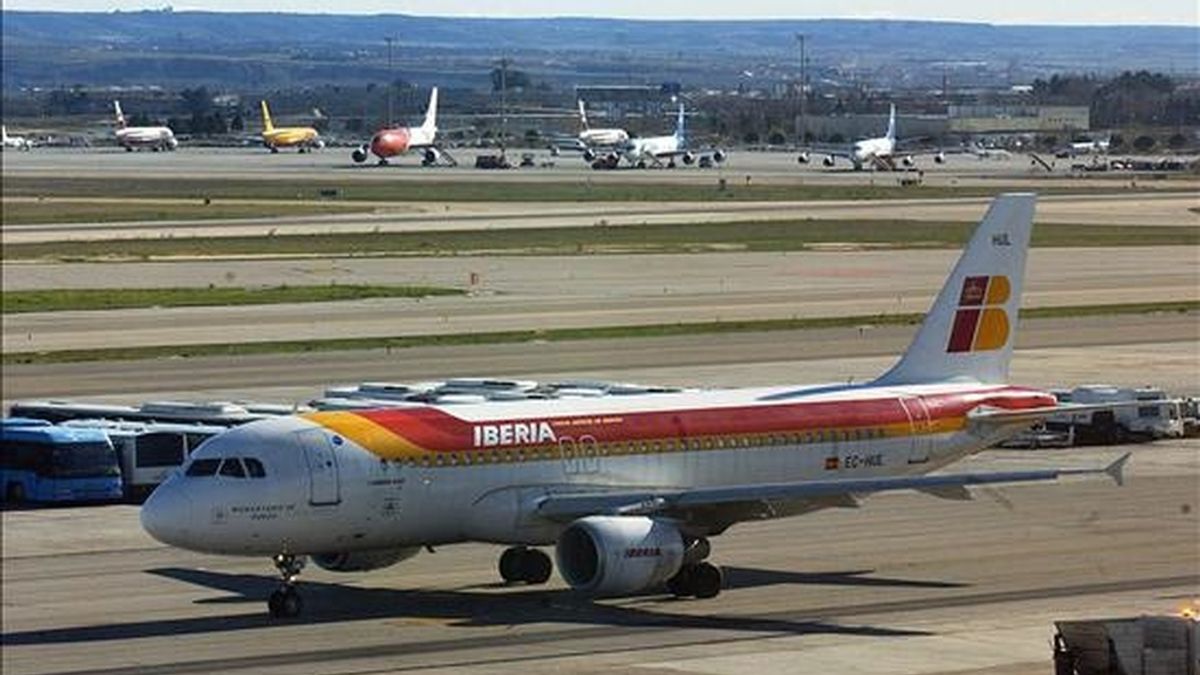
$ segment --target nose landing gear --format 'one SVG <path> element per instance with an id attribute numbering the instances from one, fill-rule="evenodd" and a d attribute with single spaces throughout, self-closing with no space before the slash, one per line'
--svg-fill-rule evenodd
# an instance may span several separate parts
<path id="1" fill-rule="evenodd" d="M 270 594 L 268 600 L 268 608 L 271 618 L 293 618 L 299 615 L 303 608 L 303 601 L 296 587 L 296 581 L 305 564 L 305 559 L 288 553 L 283 553 L 273 557 L 273 562 L 282 577 L 281 586 Z"/>

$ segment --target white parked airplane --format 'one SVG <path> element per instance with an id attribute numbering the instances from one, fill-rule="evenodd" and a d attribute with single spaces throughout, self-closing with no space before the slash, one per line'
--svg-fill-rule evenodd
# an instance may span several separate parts
<path id="1" fill-rule="evenodd" d="M 113 100 L 116 124 L 115 136 L 118 144 L 128 152 L 140 147 L 148 147 L 155 151 L 176 150 L 178 143 L 172 130 L 166 126 L 128 126 L 119 101 Z"/>
<path id="2" fill-rule="evenodd" d="M 615 168 L 620 158 L 624 158 L 629 164 L 638 168 L 646 168 L 651 165 L 674 168 L 676 158 L 681 159 L 686 166 L 695 163 L 698 155 L 688 147 L 685 126 L 686 118 L 684 105 L 680 103 L 674 132 L 668 135 L 633 138 L 618 149 L 617 153 L 606 158 L 610 165 L 606 168 Z M 726 157 L 722 150 L 717 149 L 705 155 L 713 162 L 722 163 Z"/>
<path id="3" fill-rule="evenodd" d="M 0 125 L 0 134 L 2 134 L 2 148 L 10 148 L 27 151 L 32 148 L 33 143 L 25 137 L 21 136 L 8 136 L 6 125 Z"/>
<path id="4" fill-rule="evenodd" d="M 894 171 L 897 167 L 897 161 L 905 167 L 915 166 L 915 156 L 919 154 L 932 154 L 935 162 L 940 164 L 945 162 L 945 155 L 940 151 L 929 151 L 911 152 L 899 150 L 896 126 L 896 109 L 893 103 L 890 107 L 888 126 L 884 136 L 864 139 L 856 142 L 849 147 L 817 148 L 802 151 L 798 157 L 799 163 L 806 164 L 810 162 L 812 153 L 824 154 L 823 165 L 827 167 L 833 167 L 838 156 L 850 161 L 856 171 L 868 167 Z"/>
<path id="5" fill-rule="evenodd" d="M 864 384 L 797 385 L 563 400 L 537 400 L 312 413 L 245 424 L 211 439 L 194 452 L 185 470 L 164 482 L 142 507 L 142 525 L 155 539 L 174 546 L 214 554 L 273 556 L 284 583 L 267 601 L 272 616 L 295 616 L 303 604 L 294 584 L 307 556 L 327 571 L 364 571 L 396 564 L 428 546 L 473 541 L 508 545 L 499 561 L 500 575 L 509 582 L 543 583 L 551 573 L 551 558 L 536 546 L 554 546 L 559 573 L 570 586 L 586 593 L 613 597 L 665 589 L 680 597 L 714 597 L 722 589 L 722 571 L 708 562 L 709 540 L 740 522 L 796 515 L 830 507 L 852 507 L 871 493 L 910 489 L 945 499 L 969 499 L 968 486 L 1052 480 L 1071 475 L 1109 475 L 1120 484 L 1126 456 L 1104 468 L 928 474 L 1023 430 L 1035 421 L 1064 410 L 1050 393 L 1006 384 L 1036 198 L 1022 194 L 998 196 L 974 234 L 905 354 L 883 376 Z"/>

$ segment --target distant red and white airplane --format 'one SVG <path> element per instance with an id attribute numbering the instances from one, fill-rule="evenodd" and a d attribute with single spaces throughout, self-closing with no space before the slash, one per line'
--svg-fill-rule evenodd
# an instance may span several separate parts
<path id="1" fill-rule="evenodd" d="M 970 486 L 1056 480 L 1067 475 L 1109 475 L 1120 484 L 1126 455 L 1104 468 L 932 473 L 1066 409 L 1048 392 L 1007 384 L 1035 202 L 1033 194 L 998 196 L 977 229 L 908 349 L 893 367 L 872 382 L 779 386 L 571 399 L 544 399 L 312 413 L 245 424 L 211 439 L 194 452 L 184 471 L 162 483 L 141 509 L 143 527 L 163 543 L 206 553 L 272 556 L 284 582 L 267 600 L 272 616 L 295 616 L 303 605 L 294 583 L 307 556 L 327 571 L 364 571 L 396 564 L 428 546 L 473 541 L 506 545 L 498 570 L 506 582 L 543 583 L 552 573 L 551 557 L 535 547 L 553 546 L 560 574 L 571 588 L 608 597 L 666 590 L 679 597 L 713 598 L 723 589 L 722 570 L 709 562 L 710 540 L 738 523 L 856 505 L 869 494 L 910 489 L 946 500 L 968 499 Z"/>
<path id="2" fill-rule="evenodd" d="M 386 165 L 389 159 L 413 151 L 422 151 L 422 166 L 431 166 L 436 164 L 448 155 L 436 146 L 437 124 L 438 87 L 434 87 L 431 91 L 428 106 L 423 123 L 419 126 L 413 127 L 406 126 L 385 128 L 377 132 L 369 143 L 356 148 L 352 153 L 352 159 L 357 163 L 364 163 L 372 154 L 377 157 L 379 164 Z"/>
<path id="3" fill-rule="evenodd" d="M 178 142 L 172 130 L 166 126 L 128 126 L 127 122 L 120 105 L 119 101 L 113 100 L 116 126 L 115 135 L 118 144 L 127 151 L 132 151 L 138 148 L 146 147 L 156 151 L 168 151 L 175 150 L 178 146 Z"/>

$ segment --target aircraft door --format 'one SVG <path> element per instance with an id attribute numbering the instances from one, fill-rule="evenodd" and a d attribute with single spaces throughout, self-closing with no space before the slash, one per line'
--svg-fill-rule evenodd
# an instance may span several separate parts
<path id="1" fill-rule="evenodd" d="M 310 481 L 310 503 L 314 505 L 332 505 L 340 502 L 340 478 L 336 446 L 323 430 L 313 429 L 296 433 L 297 444 L 301 447 L 308 468 Z"/>
<path id="2" fill-rule="evenodd" d="M 920 397 L 901 397 L 900 402 L 909 419 L 911 444 L 909 449 L 908 464 L 921 464 L 928 461 L 933 451 L 934 442 L 933 427 L 928 407 Z"/>

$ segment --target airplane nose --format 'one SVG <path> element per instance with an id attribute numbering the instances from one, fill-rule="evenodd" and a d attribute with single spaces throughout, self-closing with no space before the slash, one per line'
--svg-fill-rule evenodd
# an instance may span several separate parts
<path id="1" fill-rule="evenodd" d="M 163 484 L 151 494 L 141 508 L 140 518 L 143 529 L 155 539 L 165 544 L 186 548 L 191 535 L 191 524 L 192 506 L 191 501 L 177 485 Z"/>

